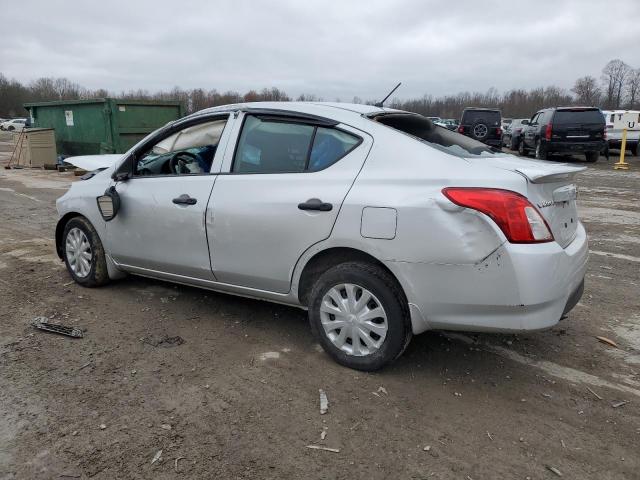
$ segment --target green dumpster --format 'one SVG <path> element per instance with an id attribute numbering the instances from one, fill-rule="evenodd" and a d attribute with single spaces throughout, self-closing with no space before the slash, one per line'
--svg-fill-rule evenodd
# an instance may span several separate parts
<path id="1" fill-rule="evenodd" d="M 185 115 L 181 102 L 164 101 L 121 100 L 110 98 L 97 99 L 30 103 L 23 104 L 31 116 L 32 126 L 40 128 L 53 128 L 55 132 L 57 152 L 66 156 L 87 155 L 110 153 L 123 153 L 145 136 L 160 127 Z"/>

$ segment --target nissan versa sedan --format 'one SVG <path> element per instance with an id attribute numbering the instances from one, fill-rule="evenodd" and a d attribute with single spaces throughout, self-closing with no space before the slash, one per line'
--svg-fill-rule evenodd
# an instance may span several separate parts
<path id="1" fill-rule="evenodd" d="M 238 104 L 208 109 L 169 124 L 144 139 L 121 157 L 106 156 L 102 168 L 86 175 L 56 202 L 60 217 L 55 233 L 57 252 L 74 280 L 85 287 L 97 287 L 130 273 L 308 309 L 311 330 L 327 353 L 342 365 L 361 370 L 378 370 L 401 355 L 413 335 L 432 329 L 499 332 L 519 332 L 551 328 L 576 305 L 582 293 L 588 253 L 586 232 L 577 216 L 575 176 L 585 167 L 523 159 L 500 153 L 475 140 L 437 125 L 421 115 L 376 106 L 295 102 Z"/>

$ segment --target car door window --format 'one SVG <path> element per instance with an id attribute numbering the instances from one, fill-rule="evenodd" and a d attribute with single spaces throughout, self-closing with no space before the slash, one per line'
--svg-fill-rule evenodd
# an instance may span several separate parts
<path id="1" fill-rule="evenodd" d="M 228 119 L 223 119 L 192 125 L 173 133 L 161 140 L 138 156 L 135 163 L 134 176 L 181 175 L 195 175 L 209 174 L 213 160 L 225 126 Z"/>
<path id="2" fill-rule="evenodd" d="M 248 174 L 291 173 L 313 172 L 321 170 L 333 164 L 352 150 L 362 141 L 359 137 L 334 128 L 328 128 L 294 122 L 289 122 L 283 119 L 262 118 L 250 115 L 245 120 L 234 158 L 232 172 Z"/>

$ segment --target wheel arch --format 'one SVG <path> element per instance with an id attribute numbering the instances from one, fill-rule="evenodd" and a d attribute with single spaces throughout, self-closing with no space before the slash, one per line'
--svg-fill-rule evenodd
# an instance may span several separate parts
<path id="1" fill-rule="evenodd" d="M 396 283 L 403 295 L 403 301 L 408 305 L 407 297 L 401 283 L 393 272 L 381 261 L 371 254 L 359 249 L 351 247 L 329 247 L 313 254 L 306 262 L 302 268 L 297 283 L 297 298 L 301 305 L 308 305 L 308 297 L 313 286 L 314 279 L 321 275 L 330 268 L 341 263 L 356 261 L 360 261 L 378 266 L 387 272 Z"/>
<path id="2" fill-rule="evenodd" d="M 55 240 L 56 252 L 59 258 L 62 260 L 64 259 L 63 242 L 63 238 L 62 238 L 66 224 L 73 218 L 78 217 L 82 217 L 89 221 L 85 216 L 77 212 L 68 212 L 57 221 L 55 232 Z"/>

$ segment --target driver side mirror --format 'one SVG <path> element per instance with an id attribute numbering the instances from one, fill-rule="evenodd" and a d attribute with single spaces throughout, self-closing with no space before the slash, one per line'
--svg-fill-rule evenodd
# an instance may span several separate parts
<path id="1" fill-rule="evenodd" d="M 133 165 L 134 155 L 129 155 L 117 168 L 112 175 L 112 179 L 116 181 L 120 181 L 120 182 L 128 180 L 131 176 L 133 171 Z"/>
<path id="2" fill-rule="evenodd" d="M 114 218 L 117 214 L 119 210 L 120 206 L 120 198 L 118 193 L 115 188 L 115 186 L 111 186 L 106 190 L 102 196 L 97 197 L 97 202 L 98 208 L 104 220 L 108 222 Z"/>

